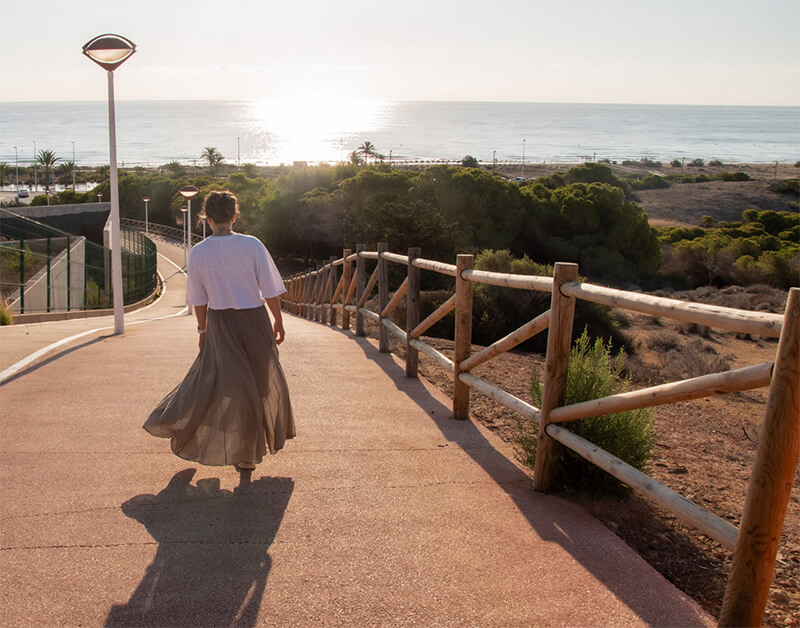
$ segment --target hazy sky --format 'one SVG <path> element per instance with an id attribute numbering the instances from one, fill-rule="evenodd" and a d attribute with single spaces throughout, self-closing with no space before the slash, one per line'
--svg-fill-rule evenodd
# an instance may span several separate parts
<path id="1" fill-rule="evenodd" d="M 97 35 L 114 32 L 135 41 L 138 51 L 114 73 L 117 100 L 206 99 L 225 100 L 280 99 L 289 101 L 369 99 L 755 105 L 800 105 L 800 0 L 303 0 L 136 0 L 129 2 L 114 0 L 4 2 L 0 54 L 4 64 L 0 101 L 105 100 L 107 87 L 101 69 L 81 54 L 82 45 Z"/>

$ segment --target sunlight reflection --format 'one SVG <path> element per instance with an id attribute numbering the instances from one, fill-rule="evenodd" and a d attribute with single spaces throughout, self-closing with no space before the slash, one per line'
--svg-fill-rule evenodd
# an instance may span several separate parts
<path id="1" fill-rule="evenodd" d="M 346 160 L 354 136 L 372 131 L 378 127 L 382 103 L 378 101 L 355 100 L 324 94 L 308 94 L 287 98 L 250 102 L 249 124 L 255 132 L 267 131 L 273 136 L 270 148 L 261 155 L 264 161 L 272 163 L 291 163 L 296 160 L 323 162 Z"/>

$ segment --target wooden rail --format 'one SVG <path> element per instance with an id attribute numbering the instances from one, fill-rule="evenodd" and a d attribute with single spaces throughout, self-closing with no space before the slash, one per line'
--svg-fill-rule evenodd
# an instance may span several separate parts
<path id="1" fill-rule="evenodd" d="M 421 258 L 421 250 L 412 247 L 406 256 L 390 252 L 384 243 L 374 252 L 359 243 L 354 254 L 349 249 L 317 270 L 288 277 L 281 305 L 289 312 L 335 326 L 340 311 L 342 329 L 350 329 L 350 315 L 355 313 L 355 335 L 364 336 L 363 317 L 373 320 L 379 325 L 379 351 L 389 351 L 389 334 L 406 343 L 406 375 L 416 378 L 418 353 L 425 353 L 454 376 L 453 417 L 468 418 L 470 390 L 479 391 L 539 425 L 534 488 L 545 491 L 550 488 L 554 446 L 560 443 L 650 498 L 734 553 L 719 625 L 759 625 L 763 617 L 784 518 L 800 450 L 800 288 L 791 288 L 784 316 L 700 304 L 630 292 L 579 282 L 577 265 L 556 263 L 553 277 L 525 276 L 474 270 L 472 255 L 458 255 L 456 265 Z M 765 420 L 761 428 L 756 460 L 739 529 L 565 428 L 570 421 L 687 400 L 770 386 Z M 565 406 L 564 399 L 575 305 L 578 299 L 646 314 L 738 332 L 780 338 L 775 361 L 679 381 Z M 472 290 L 475 283 L 551 293 L 551 307 L 503 338 L 471 356 Z M 548 329 L 542 408 L 537 408 L 471 373 L 473 369 Z M 455 277 L 454 295 L 420 323 L 420 274 L 424 270 Z M 423 341 L 422 334 L 455 310 L 455 352 L 452 360 Z M 408 274 L 399 287 L 390 293 L 388 264 L 405 265 Z M 406 306 L 405 329 L 389 318 L 405 298 Z M 376 286 L 378 290 L 377 312 L 366 307 Z M 367 262 L 375 265 L 367 282 Z"/>

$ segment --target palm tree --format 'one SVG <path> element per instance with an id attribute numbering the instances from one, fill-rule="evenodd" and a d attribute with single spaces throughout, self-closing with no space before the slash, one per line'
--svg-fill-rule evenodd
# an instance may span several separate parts
<path id="1" fill-rule="evenodd" d="M 74 162 L 70 161 L 65 161 L 60 164 L 56 170 L 57 171 L 57 175 L 61 183 L 62 183 L 66 186 L 67 184 L 71 183 L 74 166 Z"/>
<path id="2" fill-rule="evenodd" d="M 222 164 L 224 157 L 215 147 L 205 147 L 200 158 L 208 162 L 209 170 L 211 172 L 215 171 L 218 166 Z"/>
<path id="3" fill-rule="evenodd" d="M 364 161 L 357 151 L 352 151 L 349 155 L 349 162 L 354 165 L 358 166 L 363 165 Z"/>
<path id="4" fill-rule="evenodd" d="M 374 145 L 370 141 L 366 141 L 357 149 L 357 153 L 364 156 L 365 162 L 368 162 L 369 157 L 374 157 L 377 155 L 377 151 Z"/>
<path id="5" fill-rule="evenodd" d="M 61 159 L 56 157 L 55 152 L 48 150 L 40 150 L 36 157 L 36 161 L 45 171 L 45 177 L 46 193 L 49 197 L 50 174 L 56 163 Z"/>

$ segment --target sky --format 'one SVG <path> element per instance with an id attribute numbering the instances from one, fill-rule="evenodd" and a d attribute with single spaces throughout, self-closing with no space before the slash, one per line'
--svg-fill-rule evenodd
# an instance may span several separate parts
<path id="1" fill-rule="evenodd" d="M 139 0 L 128 2 L 114 0 L 6 2 L 2 11 L 4 26 L 0 49 L 5 68 L 0 90 L 0 102 L 106 100 L 107 86 L 101 69 L 80 53 L 83 45 L 99 34 L 115 33 L 134 41 L 138 51 L 114 72 L 116 100 L 271 100 L 326 103 L 354 100 L 417 100 L 742 105 L 800 105 L 800 0 L 405 0 L 397 3 L 384 0 Z"/>

